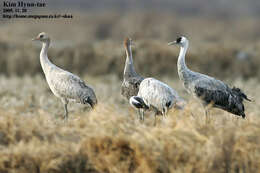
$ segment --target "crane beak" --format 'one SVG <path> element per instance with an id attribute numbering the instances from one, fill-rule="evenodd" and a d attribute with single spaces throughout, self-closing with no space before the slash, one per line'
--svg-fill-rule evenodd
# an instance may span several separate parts
<path id="1" fill-rule="evenodd" d="M 175 41 L 171 42 L 170 43 L 169 41 L 168 46 L 173 45 L 178 43 Z"/>
<path id="2" fill-rule="evenodd" d="M 33 38 L 32 41 L 36 41 L 39 40 L 39 37 L 35 37 L 37 38 Z"/>

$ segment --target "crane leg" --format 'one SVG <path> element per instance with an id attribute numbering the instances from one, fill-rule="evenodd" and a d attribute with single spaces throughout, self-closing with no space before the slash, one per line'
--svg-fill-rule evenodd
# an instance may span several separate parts
<path id="1" fill-rule="evenodd" d="M 138 118 L 141 122 L 142 119 L 142 114 L 141 109 L 138 109 L 138 116 L 139 114 Z"/>
<path id="2" fill-rule="evenodd" d="M 141 109 L 141 117 L 140 119 L 143 123 L 144 121 L 144 111 L 145 110 Z"/>
<path id="3" fill-rule="evenodd" d="M 205 118 L 206 124 L 210 123 L 210 114 L 209 113 L 210 105 L 206 105 L 208 104 L 202 102 L 202 105 L 204 109 L 205 113 Z"/>
<path id="4" fill-rule="evenodd" d="M 165 113 L 164 111 L 163 116 L 166 120 L 167 115 L 166 111 Z"/>
<path id="5" fill-rule="evenodd" d="M 141 117 L 141 112 L 139 108 L 138 111 L 138 115 L 137 117 L 140 121 Z"/>
<path id="6" fill-rule="evenodd" d="M 65 111 L 64 116 L 64 120 L 67 121 L 68 119 L 68 108 L 67 110 L 68 100 L 66 99 L 62 99 L 62 101 L 64 105 L 64 113 Z"/>
<path id="7" fill-rule="evenodd" d="M 156 126 L 157 122 L 157 116 L 158 115 L 154 114 L 154 126 Z"/>
<path id="8" fill-rule="evenodd" d="M 209 111 L 206 107 L 205 109 L 205 113 L 206 119 L 206 124 L 210 123 L 210 116 Z"/>
<path id="9" fill-rule="evenodd" d="M 167 113 L 167 109 L 165 108 L 163 108 L 162 114 L 164 119 L 166 119 Z"/>
<path id="10" fill-rule="evenodd" d="M 68 112 L 67 108 L 67 104 L 68 103 L 64 104 L 64 108 L 65 112 L 64 119 L 67 120 L 68 118 Z"/>

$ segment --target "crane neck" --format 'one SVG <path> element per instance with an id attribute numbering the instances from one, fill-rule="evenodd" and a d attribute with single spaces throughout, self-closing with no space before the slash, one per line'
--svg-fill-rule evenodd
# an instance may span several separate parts
<path id="1" fill-rule="evenodd" d="M 43 70 L 45 74 L 49 71 L 50 67 L 53 66 L 53 65 L 48 58 L 47 54 L 50 43 L 50 42 L 49 38 L 48 40 L 42 43 L 42 48 L 40 54 L 40 62 Z"/>
<path id="2" fill-rule="evenodd" d="M 126 78 L 131 77 L 135 75 L 136 75 L 135 69 L 134 68 L 132 54 L 131 45 L 127 45 L 125 48 L 126 52 L 126 59 L 124 71 L 124 77 Z"/>
<path id="3" fill-rule="evenodd" d="M 185 61 L 185 57 L 189 44 L 187 39 L 187 42 L 183 45 L 181 45 L 181 47 L 179 55 L 177 64 L 178 70 L 178 74 L 181 80 L 184 80 L 189 77 L 189 75 L 191 72 L 186 65 Z"/>

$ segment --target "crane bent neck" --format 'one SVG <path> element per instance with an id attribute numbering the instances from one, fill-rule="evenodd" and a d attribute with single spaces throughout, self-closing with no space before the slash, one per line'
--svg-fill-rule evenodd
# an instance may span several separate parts
<path id="1" fill-rule="evenodd" d="M 125 78 L 135 76 L 133 75 L 137 75 L 136 74 L 133 63 L 132 55 L 131 46 L 129 45 L 125 48 L 126 50 L 126 57 L 127 55 L 126 59 L 124 71 L 124 76 Z"/>

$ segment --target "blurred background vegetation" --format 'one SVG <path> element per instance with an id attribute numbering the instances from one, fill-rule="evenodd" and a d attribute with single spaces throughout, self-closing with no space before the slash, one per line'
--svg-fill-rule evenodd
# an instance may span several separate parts
<path id="1" fill-rule="evenodd" d="M 167 42 L 175 40 L 179 35 L 184 35 L 190 39 L 190 46 L 186 60 L 189 67 L 194 70 L 221 78 L 233 78 L 241 77 L 246 79 L 260 76 L 260 59 L 260 28 L 259 13 L 260 2 L 256 0 L 244 1 L 226 0 L 208 2 L 204 0 L 194 1 L 190 0 L 178 1 L 163 0 L 159 1 L 150 1 L 146 0 L 136 1 L 124 1 L 116 0 L 108 1 L 102 0 L 97 2 L 80 0 L 74 1 L 50 1 L 46 1 L 47 7 L 40 11 L 32 11 L 33 14 L 73 13 L 74 18 L 65 20 L 59 19 L 48 19 L 34 20 L 30 19 L 2 20 L 0 34 L 0 73 L 6 75 L 28 75 L 42 74 L 39 61 L 40 44 L 35 44 L 29 40 L 44 30 L 51 35 L 52 43 L 49 53 L 50 59 L 59 66 L 81 75 L 87 74 L 97 76 L 107 74 L 115 74 L 121 78 L 125 59 L 125 54 L 122 42 L 125 37 L 129 36 L 135 41 L 136 45 L 133 49 L 134 60 L 137 71 L 147 76 L 162 76 L 177 77 L 176 66 L 179 48 L 167 46 Z"/>

